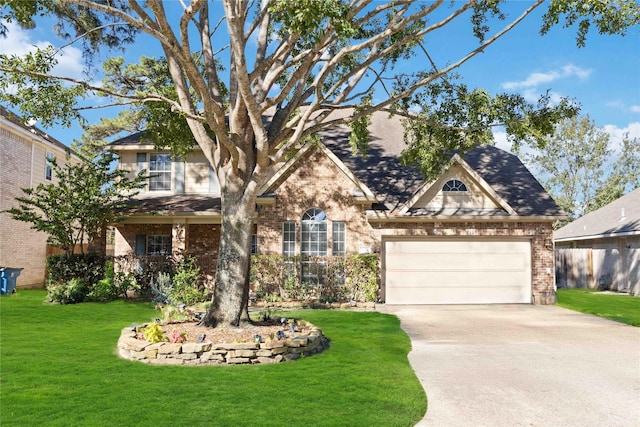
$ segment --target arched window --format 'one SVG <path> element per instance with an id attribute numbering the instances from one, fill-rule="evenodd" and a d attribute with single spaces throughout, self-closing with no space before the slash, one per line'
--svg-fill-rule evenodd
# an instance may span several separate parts
<path id="1" fill-rule="evenodd" d="M 466 186 L 462 181 L 455 179 L 451 179 L 444 184 L 442 188 L 443 193 L 444 192 L 464 192 L 468 191 Z"/>
<path id="2" fill-rule="evenodd" d="M 318 208 L 313 208 L 308 210 L 302 215 L 301 222 L 301 254 L 309 256 L 323 256 L 327 255 L 327 217 L 324 211 Z"/>

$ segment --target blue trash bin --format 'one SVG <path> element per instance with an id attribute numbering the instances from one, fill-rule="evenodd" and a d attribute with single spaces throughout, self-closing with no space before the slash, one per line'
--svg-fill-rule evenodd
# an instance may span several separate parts
<path id="1" fill-rule="evenodd" d="M 16 284 L 16 280 L 20 273 L 24 269 L 18 268 L 0 267 L 0 294 L 11 294 L 15 292 Z"/>

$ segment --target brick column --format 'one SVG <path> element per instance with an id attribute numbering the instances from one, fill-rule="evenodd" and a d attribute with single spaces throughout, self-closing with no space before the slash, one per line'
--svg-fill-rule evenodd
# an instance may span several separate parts
<path id="1" fill-rule="evenodd" d="M 187 249 L 188 231 L 185 220 L 175 220 L 172 226 L 172 253 L 175 258 L 181 256 L 183 252 Z"/>

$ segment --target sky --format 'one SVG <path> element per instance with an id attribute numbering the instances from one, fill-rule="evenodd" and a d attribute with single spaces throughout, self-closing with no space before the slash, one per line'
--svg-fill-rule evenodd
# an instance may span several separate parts
<path id="1" fill-rule="evenodd" d="M 539 34 L 542 10 L 529 17 L 483 53 L 463 65 L 458 72 L 469 87 L 484 87 L 491 93 L 505 92 L 521 94 L 533 102 L 548 91 L 553 100 L 563 96 L 575 99 L 582 107 L 581 114 L 588 114 L 595 124 L 610 133 L 615 148 L 625 133 L 632 137 L 640 137 L 640 28 L 634 28 L 625 36 L 600 36 L 592 29 L 587 38 L 586 47 L 578 48 L 575 41 L 575 28 L 565 29 L 558 26 L 545 36 Z M 9 54 L 22 54 L 36 46 L 44 47 L 48 42 L 60 47 L 62 43 L 52 32 L 53 19 L 41 19 L 35 30 L 24 30 L 10 23 L 8 39 L 0 39 L 0 51 Z M 469 26 L 466 21 L 452 24 L 445 35 L 426 38 L 426 45 L 435 61 L 441 66 L 457 58 L 459 54 L 467 51 L 473 42 L 469 36 Z M 81 51 L 73 45 L 64 49 L 56 73 L 81 78 L 83 67 Z M 159 45 L 146 38 L 127 50 L 126 57 L 135 59 L 140 55 L 160 55 Z M 42 129 L 65 144 L 69 144 L 80 136 L 81 130 L 77 125 L 69 129 L 60 127 Z M 112 116 L 113 111 L 104 110 L 87 116 L 90 122 L 97 121 L 101 115 Z M 498 146 L 508 149 L 504 134 L 496 131 L 495 136 Z M 507 11 L 513 12 L 530 2 L 513 2 L 507 5 Z M 425 65 L 409 61 L 406 68 L 419 67 Z M 173 2 L 174 7 L 180 6 L 180 2 Z"/>

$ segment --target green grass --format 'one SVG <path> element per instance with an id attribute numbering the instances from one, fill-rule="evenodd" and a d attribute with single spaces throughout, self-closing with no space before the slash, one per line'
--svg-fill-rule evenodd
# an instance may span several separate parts
<path id="1" fill-rule="evenodd" d="M 0 297 L 0 423 L 3 427 L 35 425 L 48 426 L 308 426 L 411 426 L 420 420 L 426 411 L 426 396 L 407 359 L 411 343 L 394 316 L 371 312 L 305 311 L 293 314 L 319 326 L 331 341 L 330 348 L 321 354 L 286 363 L 260 366 L 220 366 L 204 367 L 154 366 L 119 359 L 116 354 L 116 344 L 121 329 L 134 322 L 141 323 L 157 316 L 151 305 L 121 301 L 105 304 L 89 303 L 63 306 L 43 303 L 45 291 L 20 291 L 13 295 Z"/>
<path id="2" fill-rule="evenodd" d="M 582 289 L 560 289 L 557 291 L 558 297 L 557 305 L 573 310 L 601 317 L 635 326 L 640 326 L 640 298 L 626 295 L 620 295 L 596 293 L 594 290 Z"/>

